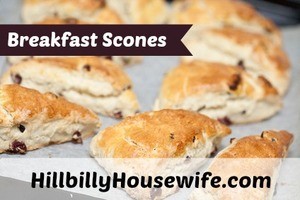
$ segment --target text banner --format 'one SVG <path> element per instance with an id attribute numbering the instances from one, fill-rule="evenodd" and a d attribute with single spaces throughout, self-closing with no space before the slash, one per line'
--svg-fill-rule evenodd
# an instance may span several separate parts
<path id="1" fill-rule="evenodd" d="M 97 56 L 120 56 L 129 55 L 138 56 L 142 55 L 147 56 L 186 56 L 191 54 L 181 41 L 183 37 L 191 27 L 191 25 L 0 25 L 0 55 L 8 55 L 29 56 L 27 55 L 44 56 L 48 55 L 51 56 L 67 55 L 74 56 L 84 55 Z"/>

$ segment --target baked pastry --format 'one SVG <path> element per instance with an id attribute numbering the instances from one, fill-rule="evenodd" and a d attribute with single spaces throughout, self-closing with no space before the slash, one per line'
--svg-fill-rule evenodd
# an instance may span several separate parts
<path id="1" fill-rule="evenodd" d="M 280 110 L 281 106 L 281 100 L 276 89 L 262 76 L 255 77 L 247 73 L 242 68 L 216 63 L 197 61 L 187 63 L 183 63 L 166 74 L 162 84 L 159 96 L 156 101 L 154 108 L 156 110 L 167 108 L 178 109 L 185 109 L 199 112 L 213 118 L 218 119 L 226 124 L 237 123 L 246 123 L 260 121 L 270 117 Z"/>
<path id="2" fill-rule="evenodd" d="M 269 176 L 271 179 L 270 189 L 265 187 L 266 182 L 264 179 L 264 188 L 260 188 L 261 186 L 255 188 L 250 186 L 249 188 L 243 188 L 239 186 L 233 189 L 228 187 L 197 189 L 193 190 L 190 200 L 206 199 L 210 200 L 229 199 L 272 199 L 276 183 L 280 168 L 281 161 L 287 154 L 288 149 L 293 139 L 293 135 L 285 131 L 264 131 L 261 135 L 244 137 L 238 140 L 233 138 L 231 141 L 231 145 L 219 153 L 213 161 L 207 170 L 215 176 L 220 176 L 222 180 L 219 185 L 227 185 L 229 177 L 234 176 L 240 178 L 245 176 L 252 177 L 264 177 Z"/>
<path id="3" fill-rule="evenodd" d="M 205 158 L 215 151 L 215 147 L 219 144 L 222 138 L 226 136 L 231 132 L 229 128 L 219 122 L 197 113 L 183 110 L 162 110 L 154 112 L 147 112 L 126 118 L 117 125 L 107 128 L 96 135 L 92 140 L 90 147 L 91 155 L 96 158 L 100 165 L 109 172 L 122 171 L 129 175 L 133 174 L 138 176 L 145 175 L 153 175 L 158 174 L 162 176 L 172 173 L 179 175 L 184 171 L 186 173 L 193 173 L 193 170 L 198 169 L 205 159 L 199 159 L 201 163 L 193 163 L 185 162 L 191 158 Z M 129 195 L 136 199 L 161 199 L 175 192 L 176 188 L 169 189 L 163 188 L 158 192 L 150 188 L 125 188 Z"/>
<path id="4" fill-rule="evenodd" d="M 128 158 L 169 158 L 184 157 L 188 156 L 193 157 L 199 157 L 203 158 L 210 155 L 223 137 L 231 133 L 230 129 L 224 125 L 216 121 L 198 113 L 184 110 L 174 110 L 167 109 L 163 110 L 138 114 L 134 116 L 126 118 L 117 125 L 107 128 L 94 137 L 91 146 L 91 154 L 95 157 Z M 205 144 L 205 148 L 201 145 Z M 197 149 L 201 151 L 194 151 Z"/>
<path id="5" fill-rule="evenodd" d="M 164 0 L 121 0 L 123 1 L 117 0 L 106 0 L 107 5 L 118 13 L 121 17 L 125 23 L 132 24 L 159 24 L 164 23 L 167 21 L 167 17 L 169 13 L 169 8 Z"/>
<path id="6" fill-rule="evenodd" d="M 22 13 L 22 17 L 25 23 L 33 23 L 41 21 L 47 18 L 55 17 L 64 18 L 73 18 L 81 20 L 89 23 L 104 24 L 118 24 L 122 23 L 122 21 L 118 14 L 107 6 L 105 0 L 25 0 L 23 6 Z"/>
<path id="7" fill-rule="evenodd" d="M 200 60 L 216 62 L 244 67 L 247 71 L 256 74 L 257 76 L 264 75 L 278 90 L 281 95 L 285 93 L 288 87 L 290 79 L 290 64 L 287 56 L 280 47 L 263 35 L 247 32 L 233 28 L 224 28 L 220 29 L 208 29 L 192 33 L 197 35 L 197 37 L 186 37 L 184 42 L 192 53 L 194 55 L 190 57 L 183 57 L 183 61 Z"/>
<path id="8" fill-rule="evenodd" d="M 241 1 L 237 0 L 177 0 L 173 5 L 172 14 L 170 18 L 171 23 L 180 24 L 192 24 L 197 25 L 198 28 L 211 28 L 230 27 L 234 27 L 245 30 L 249 32 L 253 32 L 265 35 L 270 38 L 273 42 L 277 44 L 281 44 L 281 35 L 279 30 L 273 22 L 267 19 L 257 12 L 251 5 Z"/>
<path id="9" fill-rule="evenodd" d="M 54 25 L 65 24 L 69 25 L 76 24 L 90 24 L 86 22 L 79 20 L 75 18 L 66 18 L 52 17 L 48 17 L 50 18 L 45 18 L 44 20 L 34 23 L 37 24 L 41 24 L 45 25 L 56 24 Z M 110 57 L 105 56 L 101 56 L 101 57 L 112 60 L 112 61 L 121 66 L 127 66 L 141 62 L 142 58 L 141 56 L 108 56 Z M 8 62 L 11 64 L 16 64 L 22 61 L 27 60 L 33 58 L 42 58 L 47 56 L 8 56 Z M 50 56 L 50 58 L 53 58 L 54 56 Z M 59 57 L 60 56 L 56 56 L 55 57 Z"/>
<path id="10" fill-rule="evenodd" d="M 7 84 L 14 83 L 43 92 L 52 92 L 59 96 L 63 96 L 68 100 L 72 102 L 78 103 L 98 113 L 119 118 L 134 114 L 140 109 L 135 95 L 132 89 L 132 82 L 122 69 L 109 60 L 97 57 L 66 57 L 64 58 L 47 58 L 33 59 L 19 63 L 9 68 L 7 72 L 3 76 L 1 80 L 1 84 Z"/>
<path id="11" fill-rule="evenodd" d="M 26 153 L 26 151 L 37 149 L 52 144 L 56 144 L 71 141 L 78 143 L 82 143 L 82 139 L 92 135 L 96 129 L 100 127 L 100 122 L 98 116 L 89 110 L 73 103 L 71 103 L 51 93 L 42 94 L 35 90 L 22 87 L 18 85 L 2 85 L 0 88 L 0 153 L 6 152 L 15 153 Z"/>

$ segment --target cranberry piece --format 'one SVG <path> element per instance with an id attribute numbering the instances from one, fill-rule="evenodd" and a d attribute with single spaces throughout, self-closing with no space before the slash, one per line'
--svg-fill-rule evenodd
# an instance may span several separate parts
<path id="1" fill-rule="evenodd" d="M 83 142 L 81 135 L 82 134 L 78 131 L 77 131 L 73 134 L 72 141 L 73 143 L 78 144 L 82 144 Z"/>
<path id="2" fill-rule="evenodd" d="M 232 90 L 237 90 L 239 83 L 240 85 L 241 80 L 241 76 L 238 74 L 234 74 L 233 77 L 232 81 L 229 85 L 229 89 Z"/>
<path id="3" fill-rule="evenodd" d="M 88 64 L 87 64 L 83 66 L 83 69 L 87 71 L 91 71 L 91 66 Z"/>
<path id="4" fill-rule="evenodd" d="M 229 126 L 233 124 L 232 123 L 231 120 L 227 117 L 223 117 L 225 118 L 218 118 L 218 120 L 219 122 Z"/>
<path id="5" fill-rule="evenodd" d="M 174 139 L 174 133 L 170 133 L 170 139 Z"/>
<path id="6" fill-rule="evenodd" d="M 216 154 L 218 150 L 219 149 L 215 146 L 213 150 L 210 154 L 210 156 L 212 156 L 216 155 Z"/>
<path id="7" fill-rule="evenodd" d="M 121 111 L 117 112 L 116 112 L 112 115 L 117 119 L 122 119 L 123 117 L 123 115 Z"/>
<path id="8" fill-rule="evenodd" d="M 26 130 L 25 126 L 23 125 L 19 125 L 18 128 L 22 133 Z"/>
<path id="9" fill-rule="evenodd" d="M 22 80 L 22 79 L 21 75 L 17 74 L 11 74 L 11 78 L 13 82 L 13 83 L 17 84 L 21 84 Z"/>
<path id="10" fill-rule="evenodd" d="M 239 60 L 237 64 L 238 66 L 239 67 L 243 69 L 245 69 L 244 62 L 243 60 Z"/>
<path id="11" fill-rule="evenodd" d="M 24 142 L 19 141 L 15 140 L 16 141 L 13 141 L 10 147 L 9 152 L 14 153 L 25 154 L 27 152 L 27 148 Z"/>

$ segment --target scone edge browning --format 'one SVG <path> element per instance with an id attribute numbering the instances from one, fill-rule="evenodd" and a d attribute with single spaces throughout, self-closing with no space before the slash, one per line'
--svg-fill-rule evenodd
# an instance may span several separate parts
<path id="1" fill-rule="evenodd" d="M 287 156 L 288 149 L 292 142 L 294 137 L 290 132 L 284 131 L 267 130 L 262 132 L 261 135 L 257 135 L 244 137 L 240 139 L 233 139 L 231 145 L 219 153 L 218 158 L 283 158 Z M 260 145 L 255 145 L 258 144 Z"/>
<path id="2" fill-rule="evenodd" d="M 26 145 L 26 150 L 33 150 L 54 143 L 61 143 L 73 140 L 75 142 L 82 142 L 82 139 L 92 135 L 96 129 L 100 127 L 101 124 L 97 115 L 89 110 L 58 97 L 52 93 L 42 94 L 37 91 L 25 88 L 18 85 L 2 85 L 0 88 L 0 111 L 1 123 L 0 152 L 10 151 L 14 153 L 21 153 L 19 152 L 13 152 L 11 148 L 15 141 L 23 143 Z"/>
<path id="3" fill-rule="evenodd" d="M 91 145 L 91 153 L 94 157 L 123 158 L 172 158 L 181 157 L 188 153 L 188 150 L 192 150 L 195 148 L 209 148 L 207 149 L 203 149 L 206 153 L 202 156 L 207 157 L 214 149 L 214 145 L 217 145 L 223 137 L 231 133 L 229 128 L 222 124 L 203 115 L 193 112 L 181 110 L 167 110 L 148 112 L 125 118 L 124 120 L 115 126 L 109 127 L 99 133 L 93 139 Z M 205 147 L 205 143 L 211 144 Z"/>
<path id="4" fill-rule="evenodd" d="M 282 106 L 280 98 L 276 89 L 266 82 L 263 77 L 256 78 L 247 73 L 243 70 L 237 67 L 216 63 L 203 62 L 199 61 L 195 61 L 190 63 L 183 63 L 169 72 L 165 77 L 158 97 L 153 108 L 156 110 L 167 108 L 178 109 L 184 109 L 196 111 L 204 114 L 216 119 L 229 118 L 234 123 L 246 123 L 258 121 L 268 118 L 278 112 Z"/>
<path id="5" fill-rule="evenodd" d="M 265 187 L 235 188 L 235 192 L 226 188 L 221 189 L 211 188 L 199 188 L 194 190 L 189 197 L 190 200 L 209 199 L 230 199 L 234 198 L 243 199 L 269 199 L 271 200 L 275 191 L 276 184 L 279 174 L 282 158 L 287 156 L 289 146 L 290 146 L 293 140 L 293 135 L 286 131 L 281 131 L 270 130 L 261 132 L 261 135 L 253 135 L 244 137 L 240 139 L 232 139 L 229 146 L 217 154 L 216 158 L 211 163 L 207 170 L 221 177 L 225 181 L 222 183 L 226 183 L 227 179 L 233 175 L 238 177 L 247 176 L 269 176 L 271 179 L 270 188 Z"/>

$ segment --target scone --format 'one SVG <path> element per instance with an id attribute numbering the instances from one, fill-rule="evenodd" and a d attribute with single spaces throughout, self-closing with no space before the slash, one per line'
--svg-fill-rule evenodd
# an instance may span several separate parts
<path id="1" fill-rule="evenodd" d="M 280 110 L 281 106 L 281 99 L 276 89 L 262 76 L 256 77 L 246 72 L 242 68 L 216 63 L 196 61 L 188 63 L 183 63 L 166 74 L 162 84 L 159 96 L 156 101 L 154 108 L 156 110 L 167 108 L 193 110 L 219 120 L 227 124 L 236 123 L 247 123 L 260 121 L 270 117 Z"/>
<path id="2" fill-rule="evenodd" d="M 191 200 L 198 200 L 203 199 L 212 200 L 216 200 L 229 199 L 227 200 L 242 199 L 252 200 L 261 199 L 272 199 L 274 192 L 282 160 L 287 154 L 290 145 L 293 139 L 293 135 L 285 131 L 264 131 L 261 135 L 244 137 L 244 138 L 231 140 L 231 145 L 219 153 L 213 161 L 207 170 L 215 176 L 220 176 L 222 180 L 219 185 L 227 184 L 230 177 L 235 176 L 239 178 L 246 176 L 250 177 L 264 177 L 269 176 L 271 180 L 270 188 L 266 188 L 266 179 L 263 183 L 265 188 L 259 188 L 262 186 L 253 187 L 252 185 L 248 188 L 241 188 L 239 185 L 233 189 L 228 187 L 197 189 L 193 191 L 190 197 Z M 261 179 L 256 183 L 261 184 Z M 239 183 L 236 180 L 234 184 Z"/>
<path id="3" fill-rule="evenodd" d="M 262 75 L 266 77 L 279 92 L 282 96 L 285 93 L 289 85 L 290 79 L 290 64 L 287 56 L 281 48 L 281 47 L 277 45 L 266 37 L 262 35 L 248 32 L 233 28 L 224 28 L 220 29 L 210 29 L 193 32 L 198 37 L 186 37 L 184 42 L 192 53 L 194 55 L 190 57 L 183 57 L 183 61 L 200 60 L 215 62 L 220 62 L 225 64 L 236 65 L 244 67 L 246 71 L 256 74 L 258 76 Z"/>
<path id="4" fill-rule="evenodd" d="M 109 60 L 96 57 L 67 57 L 63 58 L 47 58 L 33 59 L 19 63 L 10 67 L 0 80 L 1 84 L 7 84 L 12 83 L 19 84 L 25 87 L 32 88 L 44 92 L 52 92 L 59 96 L 63 96 L 69 101 L 77 103 L 93 110 L 94 112 L 99 113 L 117 118 L 121 118 L 130 115 L 134 115 L 139 109 L 138 102 L 134 93 L 132 90 L 132 84 L 130 79 L 121 68 Z"/>
<path id="5" fill-rule="evenodd" d="M 23 6 L 22 13 L 22 17 L 25 23 L 33 23 L 41 21 L 47 18 L 55 17 L 64 18 L 73 18 L 81 20 L 89 23 L 98 24 L 118 24 L 122 23 L 122 21 L 118 14 L 107 6 L 105 0 L 25 0 Z"/>
<path id="6" fill-rule="evenodd" d="M 106 0 L 107 5 L 118 13 L 121 17 L 125 23 L 132 24 L 159 24 L 164 23 L 167 21 L 167 17 L 169 13 L 169 8 L 164 0 L 110 0 Z"/>
<path id="7" fill-rule="evenodd" d="M 224 27 L 234 27 L 245 30 L 249 32 L 253 32 L 265 35 L 270 38 L 273 42 L 277 44 L 281 44 L 281 35 L 278 29 L 275 24 L 271 21 L 267 19 L 257 12 L 251 5 L 241 1 L 237 0 L 177 0 L 173 5 L 172 14 L 170 18 L 171 23 L 178 24 L 192 24 L 196 25 L 199 29 L 213 27 L 217 28 Z"/>
<path id="8" fill-rule="evenodd" d="M 109 158 L 174 158 L 181 157 L 185 158 L 187 156 L 204 158 L 210 155 L 210 153 L 214 151 L 216 146 L 220 143 L 221 139 L 231 132 L 229 128 L 221 123 L 208 117 L 195 112 L 183 110 L 177 110 L 165 109 L 163 110 L 143 113 L 123 119 L 120 123 L 114 126 L 107 128 L 94 137 L 91 146 L 91 153 L 94 157 Z"/>
<path id="9" fill-rule="evenodd" d="M 147 112 L 126 118 L 117 125 L 107 128 L 96 135 L 93 139 L 90 146 L 91 154 L 108 173 L 122 170 L 128 175 L 142 176 L 159 175 L 163 176 L 173 174 L 179 175 L 183 173 L 187 174 L 192 173 L 202 165 L 206 157 L 213 153 L 223 137 L 227 136 L 231 132 L 229 128 L 219 122 L 197 113 L 183 110 L 162 110 L 154 112 Z M 135 199 L 162 199 L 176 191 L 176 188 L 169 189 L 165 188 L 125 188 L 126 192 Z M 199 158 L 199 163 L 188 161 L 192 158 Z"/>
<path id="10" fill-rule="evenodd" d="M 37 149 L 52 144 L 56 144 L 71 141 L 78 143 L 82 143 L 82 139 L 92 135 L 96 129 L 100 127 L 100 121 L 96 114 L 85 108 L 67 101 L 51 93 L 42 94 L 35 90 L 22 87 L 18 85 L 2 85 L 0 88 L 0 153 L 6 152 L 15 153 L 26 153 L 26 151 Z"/>
<path id="11" fill-rule="evenodd" d="M 48 17 L 50 18 L 45 18 L 44 20 L 34 23 L 36 24 L 49 25 L 53 24 L 58 25 L 62 24 L 67 25 L 78 24 L 82 25 L 83 24 L 90 24 L 88 23 L 75 18 L 66 18 L 52 17 Z M 101 57 L 112 60 L 112 61 L 121 66 L 127 66 L 141 62 L 142 58 L 141 56 L 101 56 Z M 8 56 L 8 62 L 11 64 L 16 64 L 22 61 L 34 58 L 42 58 L 47 56 Z M 52 58 L 55 56 L 49 56 Z M 54 57 L 58 57 L 60 56 L 56 56 Z"/>

